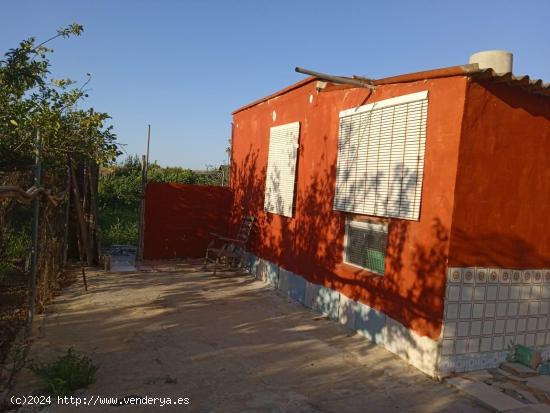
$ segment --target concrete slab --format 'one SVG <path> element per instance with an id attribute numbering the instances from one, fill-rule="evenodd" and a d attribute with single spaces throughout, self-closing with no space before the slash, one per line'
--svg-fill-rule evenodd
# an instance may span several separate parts
<path id="1" fill-rule="evenodd" d="M 289 272 L 288 277 L 288 294 L 291 299 L 298 302 L 303 305 L 305 305 L 306 281 L 304 278 L 293 273 Z"/>
<path id="2" fill-rule="evenodd" d="M 307 281 L 306 282 L 305 302 L 304 305 L 309 308 L 313 310 L 315 303 L 315 301 L 318 294 L 318 292 L 321 286 L 317 284 L 311 283 Z"/>
<path id="3" fill-rule="evenodd" d="M 530 387 L 540 390 L 550 395 L 550 376 L 538 376 L 534 377 L 529 377 L 527 380 L 527 386 Z"/>
<path id="4" fill-rule="evenodd" d="M 356 330 L 356 316 L 359 311 L 359 303 L 353 300 L 342 294 L 340 294 L 339 302 L 338 321 L 349 329 Z"/>
<path id="5" fill-rule="evenodd" d="M 338 316 L 340 295 L 337 291 L 321 286 L 317 289 L 317 294 L 314 300 L 313 309 L 328 317 L 333 320 L 338 320 Z"/>
<path id="6" fill-rule="evenodd" d="M 368 339 L 378 344 L 382 344 L 384 339 L 386 320 L 386 315 L 362 303 L 357 303 L 357 313 L 355 319 L 355 330 Z"/>
<path id="7" fill-rule="evenodd" d="M 307 412 L 311 413 L 354 412 L 468 413 L 489 412 L 486 408 L 451 388 L 431 379 L 394 355 L 357 335 L 352 336 L 337 323 L 312 318 L 311 312 L 280 297 L 263 283 L 247 275 L 212 275 L 199 270 L 179 271 L 153 264 L 156 272 L 117 274 L 87 271 L 89 290 L 85 294 L 78 283 L 63 291 L 36 321 L 30 357 L 38 361 L 49 361 L 73 347 L 76 352 L 87 355 L 99 366 L 96 383 L 78 394 L 85 397 L 133 395 L 155 397 L 190 397 L 190 406 L 85 406 L 89 413 L 141 413 L 155 411 L 170 412 Z M 32 394 L 36 384 L 28 370 L 23 370 L 15 394 Z M 75 406 L 55 406 L 44 409 L 42 413 L 75 412 Z"/>
<path id="8" fill-rule="evenodd" d="M 286 270 L 281 268 L 279 272 L 279 274 L 277 288 L 279 290 L 286 295 L 288 295 L 289 285 L 289 278 L 290 272 Z"/>
<path id="9" fill-rule="evenodd" d="M 476 382 L 457 377 L 456 377 L 445 380 L 450 384 L 469 395 L 475 398 L 488 407 L 499 412 L 509 411 L 509 410 L 525 408 L 526 405 L 506 395 L 490 386 L 480 382 Z"/>
<path id="10" fill-rule="evenodd" d="M 500 368 L 512 374 L 522 378 L 534 376 L 538 374 L 536 370 L 519 363 L 513 362 L 505 362 L 500 365 Z"/>

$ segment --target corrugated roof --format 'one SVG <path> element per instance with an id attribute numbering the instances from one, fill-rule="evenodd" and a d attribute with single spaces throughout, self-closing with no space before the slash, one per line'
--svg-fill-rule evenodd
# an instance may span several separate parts
<path id="1" fill-rule="evenodd" d="M 470 74 L 473 78 L 484 80 L 489 80 L 495 83 L 504 83 L 514 87 L 519 87 L 531 93 L 550 96 L 550 83 L 546 83 L 541 79 L 531 79 L 528 75 L 518 76 L 513 75 L 513 73 L 497 74 L 491 69 L 482 69 L 478 71 Z"/>

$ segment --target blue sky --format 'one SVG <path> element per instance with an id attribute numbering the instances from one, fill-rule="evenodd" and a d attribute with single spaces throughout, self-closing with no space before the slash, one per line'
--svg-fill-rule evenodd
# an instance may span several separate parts
<path id="1" fill-rule="evenodd" d="M 230 133 L 231 112 L 242 105 L 273 92 L 305 77 L 294 72 L 295 65 L 340 75 L 358 74 L 376 78 L 416 71 L 465 63 L 473 52 L 488 49 L 505 49 L 514 52 L 514 72 L 550 81 L 550 1 L 375 1 L 350 1 L 343 3 L 332 1 L 194 1 L 88 0 L 55 1 L 3 0 L 0 30 L 0 52 L 4 52 L 29 36 L 46 39 L 59 27 L 75 22 L 85 25 L 82 37 L 55 41 L 52 59 L 54 76 L 84 80 L 87 71 L 93 75 L 88 105 L 111 114 L 120 142 L 126 144 L 127 153 L 145 153 L 147 123 L 152 125 L 151 158 L 163 165 L 203 168 L 207 164 L 220 164 L 225 158 L 225 150 Z"/>

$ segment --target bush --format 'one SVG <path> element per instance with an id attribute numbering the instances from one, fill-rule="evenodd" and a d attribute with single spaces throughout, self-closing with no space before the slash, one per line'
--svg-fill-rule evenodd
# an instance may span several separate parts
<path id="1" fill-rule="evenodd" d="M 29 369 L 41 379 L 44 391 L 53 396 L 67 396 L 73 394 L 76 390 L 86 387 L 95 382 L 95 377 L 98 367 L 94 365 L 89 357 L 75 355 L 73 349 L 69 348 L 66 354 L 51 363 L 31 363 Z"/>

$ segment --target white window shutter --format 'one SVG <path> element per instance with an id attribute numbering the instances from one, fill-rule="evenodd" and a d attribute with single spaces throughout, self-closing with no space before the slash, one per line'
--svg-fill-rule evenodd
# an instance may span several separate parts
<path id="1" fill-rule="evenodd" d="M 402 96 L 347 110 L 340 112 L 340 130 L 338 146 L 337 179 L 334 209 L 361 214 L 419 220 L 426 133 L 428 100 L 427 91 Z"/>
<path id="2" fill-rule="evenodd" d="M 265 191 L 264 209 L 269 212 L 291 217 L 293 214 L 296 167 L 299 143 L 300 122 L 294 122 L 288 124 L 272 127 L 270 131 L 269 151 Z"/>

